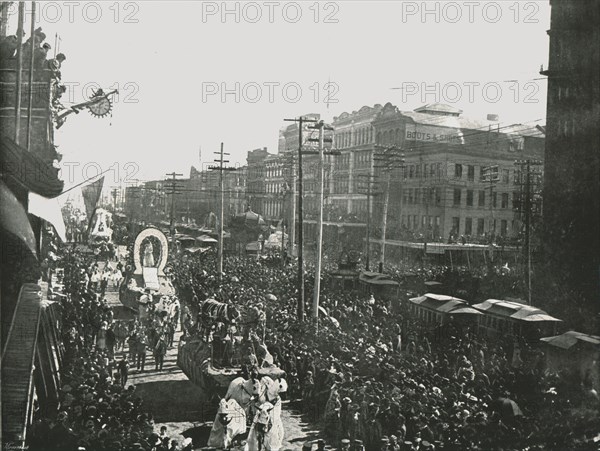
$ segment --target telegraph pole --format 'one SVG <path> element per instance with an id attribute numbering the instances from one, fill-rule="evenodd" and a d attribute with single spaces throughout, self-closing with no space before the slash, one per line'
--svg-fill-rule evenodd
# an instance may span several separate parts
<path id="1" fill-rule="evenodd" d="M 219 205 L 219 230 L 218 253 L 218 269 L 219 279 L 222 280 L 223 272 L 223 251 L 224 233 L 223 229 L 224 215 L 224 184 L 223 171 L 233 171 L 237 169 L 229 167 L 224 167 L 224 164 L 229 162 L 229 160 L 224 160 L 224 156 L 229 154 L 224 152 L 224 144 L 221 142 L 220 152 L 213 152 L 219 156 L 219 160 L 215 159 L 215 162 L 219 163 L 219 166 L 212 166 L 208 168 L 211 170 L 219 170 L 219 176 L 220 196 Z"/>
<path id="2" fill-rule="evenodd" d="M 297 316 L 300 321 L 304 321 L 305 316 L 304 311 L 304 275 L 303 252 L 303 178 L 302 159 L 303 137 L 303 126 L 305 122 L 309 122 L 316 123 L 318 120 L 301 117 L 297 119 L 283 119 L 285 121 L 298 123 L 299 135 L 298 162 L 298 285 L 299 295 L 297 309 Z"/>
<path id="3" fill-rule="evenodd" d="M 365 267 L 368 272 L 370 269 L 370 249 L 371 215 L 371 196 L 377 195 L 372 192 L 372 186 L 374 182 L 374 175 L 370 173 L 371 174 L 360 174 L 357 176 L 366 179 L 366 194 L 367 198 L 366 225 L 366 263 Z"/>
<path id="4" fill-rule="evenodd" d="M 384 149 L 384 152 L 381 158 L 375 158 L 376 161 L 380 161 L 384 164 L 377 166 L 387 173 L 386 188 L 383 207 L 382 230 L 381 256 L 380 263 L 380 272 L 383 272 L 383 268 L 385 263 L 386 237 L 387 224 L 391 179 L 391 173 L 394 168 L 403 168 L 405 163 L 405 156 L 404 152 L 399 155 L 396 153 L 398 149 L 394 146 Z"/>
<path id="5" fill-rule="evenodd" d="M 322 256 L 323 226 L 323 213 L 324 191 L 324 145 L 325 141 L 324 130 L 333 130 L 333 128 L 325 126 L 324 122 L 320 121 L 318 124 L 310 128 L 319 130 L 319 138 L 317 139 L 319 146 L 318 156 L 319 154 L 318 184 L 317 184 L 319 204 L 317 230 L 317 251 L 315 267 L 315 277 L 313 297 L 312 316 L 318 331 L 318 319 L 320 295 L 321 263 Z M 327 141 L 332 142 L 331 137 Z M 314 141 L 312 138 L 308 141 Z"/>
<path id="6" fill-rule="evenodd" d="M 491 238 L 491 234 L 495 232 L 495 228 L 493 224 L 493 209 L 494 207 L 493 202 L 493 198 L 494 184 L 499 181 L 499 171 L 498 166 L 490 166 L 482 168 L 483 174 L 483 182 L 489 182 L 489 186 L 486 188 L 490 190 L 490 203 L 489 201 L 490 209 L 490 224 L 489 228 L 490 232 L 490 240 Z"/>
<path id="7" fill-rule="evenodd" d="M 521 207 L 522 214 L 524 214 L 524 224 L 525 228 L 524 233 L 525 234 L 524 239 L 526 263 L 526 275 L 528 291 L 528 304 L 532 305 L 531 293 L 532 295 L 532 279 L 531 238 L 532 206 L 533 184 L 531 176 L 532 172 L 531 165 L 540 165 L 541 162 L 528 159 L 526 160 L 516 160 L 514 165 L 521 166 L 521 175 L 525 167 L 525 180 L 519 180 L 522 186 L 524 185 L 525 192 L 522 201 L 523 207 Z"/>
<path id="8" fill-rule="evenodd" d="M 171 196 L 170 217 L 170 232 L 172 244 L 173 248 L 175 245 L 175 228 L 174 215 L 175 193 L 180 194 L 176 189 L 176 177 L 183 176 L 183 174 L 173 172 L 165 175 L 171 178 L 170 183 L 171 193 L 170 191 Z"/>

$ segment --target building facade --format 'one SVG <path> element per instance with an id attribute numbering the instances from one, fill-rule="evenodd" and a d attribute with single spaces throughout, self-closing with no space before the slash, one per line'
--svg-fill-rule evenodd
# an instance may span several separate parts
<path id="1" fill-rule="evenodd" d="M 548 69 L 541 72 L 548 77 L 547 128 L 545 170 L 544 204 L 545 246 L 548 255 L 567 276 L 575 289 L 584 289 L 596 300 L 600 282 L 600 48 L 596 44 L 600 38 L 600 0 L 569 1 L 565 0 L 551 0 L 551 26 L 549 31 L 550 45 Z"/>
<path id="2" fill-rule="evenodd" d="M 470 242 L 485 243 L 502 237 L 502 241 L 519 238 L 522 233 L 520 205 L 524 187 L 521 167 L 514 161 L 526 160 L 543 161 L 544 145 L 544 129 L 536 124 L 504 125 L 491 115 L 491 120 L 480 120 L 464 117 L 461 110 L 442 104 L 426 105 L 413 111 L 402 111 L 389 103 L 342 114 L 333 120 L 335 155 L 325 158 L 325 175 L 324 206 L 326 223 L 337 226 L 349 225 L 365 227 L 369 215 L 372 236 L 380 238 L 383 225 L 383 214 L 387 211 L 386 237 L 399 240 L 442 241 L 463 239 Z M 304 215 L 309 238 L 317 207 L 315 157 L 309 154 L 304 160 Z M 298 130 L 295 124 L 284 129 L 279 146 L 288 153 L 297 152 Z"/>

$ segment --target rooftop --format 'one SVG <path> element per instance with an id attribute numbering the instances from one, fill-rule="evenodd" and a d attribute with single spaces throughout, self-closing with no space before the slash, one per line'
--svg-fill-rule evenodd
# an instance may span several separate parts
<path id="1" fill-rule="evenodd" d="M 522 304 L 518 302 L 505 300 L 489 299 L 481 303 L 472 306 L 478 310 L 504 317 L 524 321 L 562 321 L 549 315 L 544 311 L 533 306 Z"/>
<path id="2" fill-rule="evenodd" d="M 589 344 L 593 346 L 600 346 L 600 336 L 596 336 L 574 331 L 568 331 L 561 335 L 550 337 L 541 338 L 541 340 L 549 345 L 560 348 L 565 349 L 569 349 L 579 343 L 584 343 Z"/>

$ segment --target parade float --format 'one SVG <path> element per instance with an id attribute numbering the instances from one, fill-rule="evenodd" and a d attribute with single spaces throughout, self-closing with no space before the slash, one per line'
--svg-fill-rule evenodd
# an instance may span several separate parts
<path id="1" fill-rule="evenodd" d="M 119 289 L 119 297 L 122 304 L 134 310 L 139 310 L 140 306 L 154 301 L 158 302 L 162 296 L 175 296 L 175 290 L 165 271 L 169 250 L 167 238 L 158 228 L 150 227 L 141 231 L 136 237 L 133 248 L 132 263 L 127 266 L 124 279 Z"/>
<path id="2" fill-rule="evenodd" d="M 232 381 L 249 370 L 250 356 L 254 356 L 258 378 L 268 377 L 275 381 L 285 377 L 285 372 L 275 365 L 264 343 L 256 332 L 264 331 L 265 314 L 257 308 L 242 308 L 212 299 L 208 299 L 201 303 L 197 321 L 190 333 L 182 336 L 179 345 L 177 363 L 187 377 L 205 393 L 207 397 L 224 396 Z"/>

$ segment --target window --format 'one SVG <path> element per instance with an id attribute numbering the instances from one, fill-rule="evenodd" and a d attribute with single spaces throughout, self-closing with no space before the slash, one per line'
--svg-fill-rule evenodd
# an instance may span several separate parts
<path id="1" fill-rule="evenodd" d="M 441 188 L 437 187 L 435 189 L 436 205 L 440 205 L 441 203 Z"/>
<path id="2" fill-rule="evenodd" d="M 453 224 L 452 228 L 452 232 L 456 234 L 458 234 L 460 230 L 460 218 L 458 217 L 453 217 L 452 220 L 452 224 Z"/>
<path id="3" fill-rule="evenodd" d="M 492 196 L 492 202 L 493 208 L 497 208 L 497 193 L 493 193 Z"/>
<path id="4" fill-rule="evenodd" d="M 481 207 L 485 207 L 485 190 L 480 190 L 479 193 L 478 202 L 478 206 Z"/>
<path id="5" fill-rule="evenodd" d="M 508 193 L 502 193 L 501 204 L 501 208 L 508 208 L 508 205 L 509 197 Z"/>
<path id="6" fill-rule="evenodd" d="M 465 221 L 465 235 L 472 235 L 472 228 L 473 222 L 472 218 L 468 217 Z"/>
<path id="7" fill-rule="evenodd" d="M 427 178 L 428 174 L 428 166 L 429 165 L 425 164 L 423 166 L 423 177 L 426 178 Z"/>
<path id="8" fill-rule="evenodd" d="M 454 191 L 454 201 L 453 205 L 456 206 L 460 206 L 461 202 L 461 189 L 455 188 Z"/>
<path id="9" fill-rule="evenodd" d="M 510 175 L 510 171 L 507 169 L 503 169 L 502 172 L 502 183 L 508 184 L 509 183 Z"/>
<path id="10" fill-rule="evenodd" d="M 468 165 L 468 181 L 474 181 L 475 175 L 475 166 L 471 165 Z"/>
<path id="11" fill-rule="evenodd" d="M 455 164 L 455 178 L 459 179 L 462 178 L 462 164 Z"/>
<path id="12" fill-rule="evenodd" d="M 466 197 L 466 205 L 469 206 L 473 206 L 473 202 L 474 194 L 473 190 L 467 190 Z"/>
<path id="13" fill-rule="evenodd" d="M 501 236 L 505 237 L 507 234 L 507 220 L 501 220 L 501 232 L 500 230 Z"/>
<path id="14" fill-rule="evenodd" d="M 413 165 L 412 164 L 409 168 L 409 178 L 414 178 L 415 170 L 415 166 Z"/>
<path id="15" fill-rule="evenodd" d="M 484 233 L 484 219 L 482 218 L 478 218 L 477 221 L 477 235 L 483 235 Z"/>

